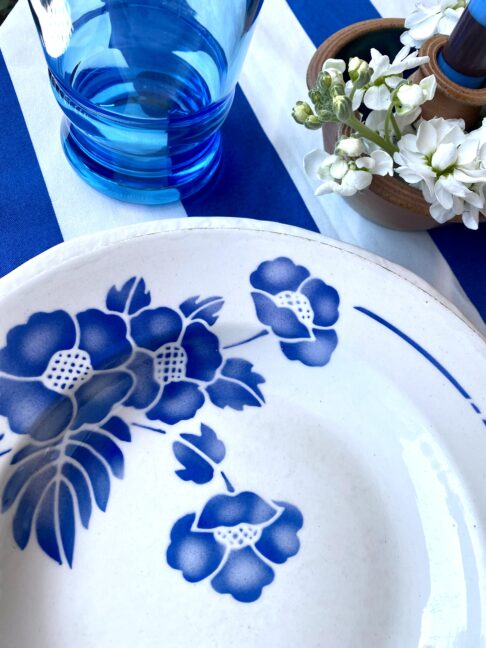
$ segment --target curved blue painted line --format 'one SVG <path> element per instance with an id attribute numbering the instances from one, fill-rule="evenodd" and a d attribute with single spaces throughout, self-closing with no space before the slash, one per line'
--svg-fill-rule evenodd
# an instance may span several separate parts
<path id="1" fill-rule="evenodd" d="M 400 337 L 417 351 L 433 365 L 453 386 L 465 399 L 470 400 L 470 396 L 466 391 L 442 364 L 437 361 L 433 356 L 420 345 L 407 335 L 395 326 L 380 316 L 365 308 L 360 306 L 355 306 L 355 309 L 371 318 L 381 324 Z"/>

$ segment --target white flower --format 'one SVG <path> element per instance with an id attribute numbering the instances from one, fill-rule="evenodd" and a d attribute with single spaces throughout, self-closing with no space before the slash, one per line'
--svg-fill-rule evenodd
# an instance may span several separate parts
<path id="1" fill-rule="evenodd" d="M 437 34 L 450 35 L 460 18 L 467 4 L 467 0 L 442 0 L 427 4 L 423 2 L 418 2 L 414 11 L 405 19 L 405 27 L 408 29 L 401 36 L 401 42 L 405 45 L 418 48 L 428 39 Z"/>
<path id="2" fill-rule="evenodd" d="M 399 88 L 396 95 L 399 105 L 397 109 L 397 115 L 407 115 L 416 111 L 417 108 L 427 101 L 433 99 L 436 91 L 437 83 L 434 75 L 431 75 L 421 80 L 419 84 L 407 83 L 402 84 Z"/>
<path id="3" fill-rule="evenodd" d="M 365 152 L 365 148 L 363 142 L 360 138 L 354 137 L 349 137 L 341 139 L 337 144 L 335 151 L 338 155 L 341 155 L 351 157 L 358 157 Z"/>
<path id="4" fill-rule="evenodd" d="M 344 84 L 343 75 L 346 68 L 346 64 L 344 60 L 340 59 L 334 59 L 330 58 L 325 61 L 322 67 L 322 71 L 328 73 L 331 77 L 333 84 L 337 83 Z"/>
<path id="5" fill-rule="evenodd" d="M 391 94 L 403 81 L 403 72 L 428 62 L 428 57 L 419 57 L 417 51 L 410 52 L 410 47 L 403 47 L 391 63 L 387 55 L 382 55 L 377 49 L 371 48 L 371 60 L 369 65 L 373 72 L 369 83 L 363 88 L 356 90 L 353 99 L 352 106 L 353 110 L 357 110 L 363 101 L 367 108 L 374 110 L 387 110 L 391 102 Z M 350 96 L 353 86 L 352 82 L 347 82 L 345 89 L 348 96 Z"/>
<path id="6" fill-rule="evenodd" d="M 319 196 L 331 193 L 337 193 L 343 196 L 352 196 L 358 191 L 365 189 L 371 184 L 373 174 L 380 175 L 392 174 L 393 164 L 392 158 L 385 152 L 381 150 L 374 151 L 368 156 L 362 156 L 356 159 L 348 160 L 338 154 L 328 155 L 323 150 L 313 150 L 304 159 L 304 166 L 307 173 L 310 177 L 316 177 L 324 182 L 316 189 L 315 195 Z"/>
<path id="7" fill-rule="evenodd" d="M 464 131 L 464 122 L 460 120 L 448 120 L 441 118 L 421 122 L 416 134 L 406 134 L 398 142 L 399 151 L 394 157 L 397 167 L 396 171 L 406 182 L 420 188 L 426 200 L 431 203 L 430 212 L 435 220 L 443 224 L 456 215 L 461 215 L 466 226 L 473 229 L 477 228 L 479 212 L 484 206 L 484 197 L 480 185 L 486 181 L 486 169 L 481 168 L 481 160 L 482 148 L 478 139 L 467 135 Z"/>

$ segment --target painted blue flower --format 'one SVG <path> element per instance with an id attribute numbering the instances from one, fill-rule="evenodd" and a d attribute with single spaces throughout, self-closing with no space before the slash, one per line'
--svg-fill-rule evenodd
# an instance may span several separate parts
<path id="1" fill-rule="evenodd" d="M 176 311 L 165 307 L 155 309 L 145 310 L 131 320 L 131 334 L 139 348 L 130 366 L 137 379 L 135 388 L 125 404 L 141 409 L 149 408 L 145 415 L 150 419 L 172 424 L 192 418 L 205 401 L 204 387 L 213 380 L 223 361 L 219 348 L 218 336 L 211 332 L 203 321 L 195 321 L 185 326 L 182 318 Z"/>
<path id="2" fill-rule="evenodd" d="M 300 547 L 298 532 L 303 524 L 303 516 L 296 507 L 285 502 L 267 502 L 255 493 L 247 491 L 236 494 L 222 494 L 211 497 L 198 517 L 193 513 L 180 518 L 172 528 L 170 545 L 167 551 L 167 561 L 172 568 L 180 570 L 187 581 L 193 583 L 211 577 L 211 586 L 219 593 L 232 595 L 237 601 L 249 603 L 255 601 L 260 597 L 263 588 L 274 581 L 274 565 L 283 563 L 298 552 Z"/>
<path id="3" fill-rule="evenodd" d="M 308 366 L 323 366 L 328 363 L 338 341 L 336 332 L 330 328 L 338 319 L 339 296 L 336 290 L 320 279 L 311 277 L 309 272 L 305 267 L 296 265 L 289 258 L 281 257 L 274 260 L 264 262 L 250 275 L 250 282 L 255 290 L 252 294 L 258 318 L 262 323 L 271 328 L 273 332 L 280 340 L 281 349 L 288 359 L 299 361 Z"/>
<path id="4" fill-rule="evenodd" d="M 132 375 L 122 367 L 131 356 L 131 346 L 127 339 L 125 322 L 121 317 L 90 308 L 72 317 L 64 311 L 40 312 L 33 314 L 26 323 L 12 328 L 7 335 L 6 344 L 0 351 L 0 415 L 7 416 L 12 432 L 28 435 L 39 442 L 54 439 L 68 428 L 77 429 L 84 424 L 100 422 L 106 418 L 115 404 L 125 399 L 133 384 Z"/>

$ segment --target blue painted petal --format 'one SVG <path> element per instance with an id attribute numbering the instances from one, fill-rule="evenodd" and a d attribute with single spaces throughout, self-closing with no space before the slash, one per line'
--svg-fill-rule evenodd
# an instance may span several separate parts
<path id="1" fill-rule="evenodd" d="M 216 371 L 222 362 L 222 357 L 219 351 L 219 343 L 218 338 L 201 323 L 193 323 L 188 326 L 184 334 L 182 341 L 182 346 L 185 350 L 187 354 L 186 376 L 191 379 L 210 382 L 213 378 Z"/>
<path id="2" fill-rule="evenodd" d="M 75 395 L 78 406 L 78 410 L 76 418 L 72 425 L 72 429 L 76 429 L 87 423 L 96 423 L 102 421 L 109 413 L 112 407 L 124 399 L 132 386 L 133 380 L 129 373 L 122 371 L 114 371 L 100 374 L 96 374 L 76 391 Z"/>
<path id="3" fill-rule="evenodd" d="M 310 279 L 304 283 L 300 290 L 309 300 L 314 313 L 314 324 L 317 326 L 332 326 L 337 320 L 339 316 L 338 308 L 340 300 L 338 292 L 332 287 L 328 285 L 323 281 L 319 279 Z"/>
<path id="4" fill-rule="evenodd" d="M 0 350 L 0 370 L 20 377 L 34 377 L 39 376 L 45 371 L 52 355 L 60 350 L 73 348 L 76 334 L 74 324 L 71 318 L 66 312 L 59 310 L 51 313 L 37 313 L 31 316 L 25 324 L 14 327 L 8 333 L 5 347 Z"/>
<path id="5" fill-rule="evenodd" d="M 192 418 L 204 403 L 204 395 L 196 384 L 184 381 L 168 383 L 164 388 L 161 398 L 154 407 L 147 412 L 147 417 L 152 420 L 158 420 L 171 425 L 177 423 L 182 420 L 187 420 Z"/>
<path id="6" fill-rule="evenodd" d="M 298 553 L 300 546 L 300 542 L 296 533 L 303 527 L 303 516 L 297 507 L 285 502 L 274 502 L 285 509 L 274 523 L 263 529 L 260 539 L 255 545 L 261 554 L 273 562 L 280 564 L 285 562 L 288 558 Z"/>
<path id="7" fill-rule="evenodd" d="M 231 552 L 225 564 L 219 573 L 212 579 L 211 583 L 213 587 L 218 593 L 231 595 L 238 601 L 248 603 L 256 601 L 260 596 L 263 588 L 271 583 L 274 579 L 274 570 L 260 559 L 250 547 L 244 547 L 246 548 Z"/>
<path id="8" fill-rule="evenodd" d="M 33 519 L 39 503 L 44 493 L 48 486 L 56 476 L 57 470 L 55 466 L 51 466 L 40 472 L 31 480 L 22 494 L 12 523 L 14 539 L 21 550 L 26 547 L 30 537 Z"/>
<path id="9" fill-rule="evenodd" d="M 128 366 L 128 368 L 135 376 L 135 383 L 134 388 L 130 395 L 124 404 L 129 407 L 134 407 L 138 409 L 144 409 L 150 405 L 155 399 L 159 393 L 160 387 L 154 378 L 154 365 L 153 358 L 147 354 L 142 352 L 137 352 Z"/>
<path id="10" fill-rule="evenodd" d="M 221 408 L 230 407 L 238 411 L 242 411 L 245 406 L 261 407 L 261 403 L 247 386 L 238 382 L 227 380 L 220 378 L 207 387 L 206 390 L 213 404 Z"/>
<path id="11" fill-rule="evenodd" d="M 267 261 L 260 264 L 256 271 L 251 274 L 250 281 L 254 288 L 275 295 L 283 291 L 296 291 L 302 283 L 310 274 L 305 267 L 296 265 L 289 258 L 281 257 L 271 261 Z"/>
<path id="12" fill-rule="evenodd" d="M 56 505 L 56 483 L 54 482 L 48 487 L 40 504 L 36 525 L 37 538 L 39 545 L 47 555 L 60 564 L 62 564 L 56 530 L 56 515 L 55 511 Z"/>
<path id="13" fill-rule="evenodd" d="M 267 522 L 276 515 L 278 509 L 268 503 L 256 494 L 248 491 L 244 491 L 236 495 L 231 494 L 222 494 L 214 496 L 207 502 L 200 515 L 197 526 L 200 529 L 208 530 L 223 526 L 232 527 L 242 523 L 246 523 L 256 525 Z"/>
<path id="14" fill-rule="evenodd" d="M 93 368 L 97 370 L 114 368 L 125 362 L 131 355 L 131 346 L 127 339 L 127 331 L 125 321 L 116 314 L 108 314 L 95 309 L 90 309 L 76 315 L 80 328 L 80 348 L 86 351 L 90 356 Z"/>
<path id="15" fill-rule="evenodd" d="M 164 307 L 152 310 L 147 310 L 132 319 L 131 324 L 131 334 L 138 346 L 155 351 L 165 344 L 177 341 L 182 329 L 182 319 L 174 310 Z"/>
<path id="16" fill-rule="evenodd" d="M 288 359 L 302 362 L 305 365 L 322 367 L 328 363 L 338 343 L 338 338 L 335 330 L 322 330 L 314 329 L 316 340 L 292 343 L 280 343 L 283 352 Z"/>
<path id="17" fill-rule="evenodd" d="M 69 426 L 73 412 L 73 407 L 70 399 L 46 388 L 42 383 L 35 381 L 29 382 L 15 381 L 0 377 L 0 414 L 8 418 L 11 430 L 18 434 L 29 434 L 34 440 L 43 441 L 54 438 Z"/>
<path id="18" fill-rule="evenodd" d="M 62 474 L 69 482 L 75 490 L 77 499 L 81 523 L 86 528 L 88 528 L 92 510 L 91 499 L 91 495 L 88 484 L 84 475 L 77 467 L 69 463 L 65 463 L 62 468 Z"/>
<path id="19" fill-rule="evenodd" d="M 309 338 L 310 334 L 307 328 L 298 320 L 296 316 L 290 309 L 278 307 L 270 298 L 260 293 L 253 292 L 252 295 L 255 306 L 258 319 L 264 324 L 270 326 L 275 334 L 279 337 L 288 339 L 297 338 Z"/>
<path id="20" fill-rule="evenodd" d="M 188 514 L 176 522 L 171 532 L 171 542 L 167 551 L 167 562 L 173 569 L 181 570 L 184 578 L 190 582 L 198 582 L 210 576 L 219 566 L 224 556 L 225 548 L 215 540 L 212 533 L 199 533 L 191 531 L 195 518 L 195 514 Z"/>

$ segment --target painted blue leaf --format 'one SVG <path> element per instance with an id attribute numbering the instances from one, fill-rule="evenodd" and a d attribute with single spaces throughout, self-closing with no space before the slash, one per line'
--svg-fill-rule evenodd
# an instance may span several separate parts
<path id="1" fill-rule="evenodd" d="M 193 296 L 180 304 L 180 309 L 185 316 L 191 319 L 200 319 L 204 321 L 210 326 L 214 325 L 217 320 L 219 312 L 224 304 L 223 298 L 218 296 L 213 296 L 200 300 L 199 296 Z"/>
<path id="2" fill-rule="evenodd" d="M 146 291 L 145 283 L 143 278 L 138 279 L 132 276 L 119 290 L 114 286 L 109 290 L 106 301 L 106 305 L 109 310 L 116 312 L 126 312 L 131 315 L 137 312 L 150 304 L 151 300 L 150 292 Z"/>
<path id="3" fill-rule="evenodd" d="M 216 463 L 220 463 L 225 458 L 225 447 L 223 442 L 219 440 L 214 431 L 208 426 L 204 424 L 201 424 L 201 435 L 187 434 L 181 434 L 181 438 L 197 448 Z"/>
<path id="4" fill-rule="evenodd" d="M 42 445 L 38 445 L 30 443 L 21 448 L 19 451 L 14 454 L 10 462 L 12 466 L 19 463 L 25 459 L 35 454 L 40 453 L 46 453 L 46 447 Z M 52 446 L 49 446 L 49 449 L 52 449 Z"/>
<path id="5" fill-rule="evenodd" d="M 210 482 L 213 477 L 214 471 L 211 465 L 201 456 L 184 443 L 177 441 L 173 443 L 173 450 L 175 455 L 178 460 L 185 468 L 176 471 L 176 473 L 183 481 L 192 481 L 198 484 L 204 484 Z"/>
<path id="6" fill-rule="evenodd" d="M 26 547 L 30 537 L 33 518 L 40 499 L 48 486 L 56 476 L 56 469 L 53 465 L 42 471 L 31 479 L 28 485 L 21 495 L 13 521 L 13 534 L 16 542 L 20 549 L 24 549 Z"/>
<path id="7" fill-rule="evenodd" d="M 37 516 L 36 529 L 37 538 L 39 545 L 47 555 L 60 564 L 62 564 L 56 533 L 55 504 L 55 500 L 57 485 L 54 481 L 46 491 L 42 499 Z"/>
<path id="8" fill-rule="evenodd" d="M 66 448 L 66 455 L 69 456 L 83 467 L 87 473 L 92 486 L 96 502 L 101 511 L 105 511 L 109 497 L 110 491 L 110 480 L 108 471 L 102 461 L 90 450 L 78 444 L 69 443 Z"/>
<path id="9" fill-rule="evenodd" d="M 2 512 L 7 511 L 16 499 L 19 493 L 22 489 L 33 476 L 38 473 L 47 466 L 58 459 L 61 453 L 57 450 L 48 448 L 38 455 L 27 460 L 18 467 L 9 479 L 4 489 L 2 497 Z"/>
<path id="10" fill-rule="evenodd" d="M 114 416 L 107 421 L 102 427 L 103 429 L 108 431 L 114 436 L 120 440 L 126 442 L 131 442 L 131 434 L 128 426 L 121 418 Z"/>
<path id="11" fill-rule="evenodd" d="M 70 437 L 71 439 L 90 446 L 92 449 L 108 463 L 115 477 L 123 478 L 124 470 L 124 458 L 122 452 L 113 440 L 106 435 L 90 430 L 84 430 Z"/>
<path id="12" fill-rule="evenodd" d="M 221 374 L 228 378 L 236 380 L 242 383 L 251 389 L 254 394 L 263 402 L 265 399 L 259 387 L 259 385 L 265 382 L 265 379 L 259 374 L 252 370 L 253 366 L 251 363 L 243 359 L 233 358 L 228 360 L 223 367 Z"/>
<path id="13" fill-rule="evenodd" d="M 212 402 L 218 407 L 223 408 L 227 406 L 240 411 L 246 406 L 251 406 L 260 407 L 264 401 L 264 397 L 258 385 L 266 381 L 263 377 L 252 370 L 253 365 L 248 361 L 241 359 L 230 359 L 225 364 L 222 370 L 220 378 L 206 388 L 206 390 Z"/>
<path id="14" fill-rule="evenodd" d="M 65 557 L 70 567 L 72 567 L 74 549 L 75 533 L 75 528 L 74 505 L 72 496 L 69 488 L 64 482 L 60 482 L 59 486 L 58 501 L 58 513 L 61 539 Z"/>
<path id="15" fill-rule="evenodd" d="M 81 522 L 84 527 L 88 528 L 92 510 L 91 495 L 87 481 L 80 469 L 69 463 L 63 465 L 61 473 L 73 487 L 75 491 L 78 504 L 79 513 Z"/>

